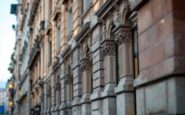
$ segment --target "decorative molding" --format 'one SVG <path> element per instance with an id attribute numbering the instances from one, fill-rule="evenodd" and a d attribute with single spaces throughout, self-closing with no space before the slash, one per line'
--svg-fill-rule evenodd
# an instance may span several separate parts
<path id="1" fill-rule="evenodd" d="M 67 45 L 63 52 L 62 52 L 61 56 L 64 58 L 70 54 L 71 46 L 72 45 Z"/>
<path id="2" fill-rule="evenodd" d="M 131 33 L 129 28 L 121 28 L 116 31 L 118 32 L 115 32 L 115 42 L 120 45 L 121 44 L 131 44 L 131 40 L 132 42 L 131 37 Z"/>
<path id="3" fill-rule="evenodd" d="M 48 35 L 49 35 L 49 34 L 52 30 L 51 23 L 49 22 L 47 22 L 45 34 Z"/>
<path id="4" fill-rule="evenodd" d="M 55 90 L 61 90 L 61 87 L 60 80 L 58 81 L 56 81 L 55 86 Z"/>
<path id="5" fill-rule="evenodd" d="M 118 0 L 107 0 L 101 8 L 95 13 L 98 17 L 103 17 L 108 13 L 111 8 L 112 4 L 116 1 Z M 103 18 L 101 18 L 101 19 L 102 19 Z"/>
<path id="6" fill-rule="evenodd" d="M 31 26 L 34 20 L 36 13 L 37 10 L 40 2 L 42 0 L 32 0 L 31 5 L 30 3 L 31 8 L 30 17 L 28 21 L 28 25 Z"/>
<path id="7" fill-rule="evenodd" d="M 79 33 L 75 38 L 75 39 L 77 42 L 78 43 L 83 40 L 83 39 L 88 33 L 86 32 L 89 32 L 90 28 L 90 22 L 88 22 L 84 24 L 82 29 Z"/>
<path id="8" fill-rule="evenodd" d="M 29 59 L 28 66 L 30 69 L 35 61 L 35 59 L 36 59 L 39 54 L 40 56 L 40 41 L 37 35 L 37 39 L 36 37 L 35 42 L 33 48 L 31 50 L 31 54 L 30 52 Z"/>
<path id="9" fill-rule="evenodd" d="M 59 56 L 55 56 L 53 64 L 53 70 L 57 70 L 56 69 L 60 63 L 60 57 Z"/>
<path id="10" fill-rule="evenodd" d="M 149 0 L 135 0 L 135 2 L 131 9 L 133 11 L 137 11 L 146 4 Z"/>
<path id="11" fill-rule="evenodd" d="M 90 60 L 86 59 L 82 59 L 80 62 L 80 69 L 82 72 L 85 71 L 89 71 L 90 70 L 90 66 L 91 66 Z"/>
<path id="12" fill-rule="evenodd" d="M 55 7 L 55 9 L 53 13 L 52 20 L 55 21 L 57 21 L 55 20 L 59 17 L 60 19 L 61 11 L 61 7 L 57 7 L 59 6 Z"/>
<path id="13" fill-rule="evenodd" d="M 65 83 L 70 84 L 68 83 L 73 83 L 73 79 L 71 75 L 65 75 L 65 79 L 64 77 Z"/>
<path id="14" fill-rule="evenodd" d="M 107 40 L 109 39 L 105 40 L 101 43 L 102 46 L 101 51 L 103 55 L 103 57 L 107 56 L 108 55 L 115 55 L 115 47 L 116 49 L 114 40 Z"/>

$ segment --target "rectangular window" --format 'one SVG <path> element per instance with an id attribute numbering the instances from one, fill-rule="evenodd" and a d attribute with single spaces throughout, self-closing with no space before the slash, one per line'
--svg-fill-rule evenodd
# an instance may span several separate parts
<path id="1" fill-rule="evenodd" d="M 71 7 L 68 11 L 68 34 L 72 31 L 73 27 L 73 18 L 72 13 L 72 9 Z"/>
<path id="2" fill-rule="evenodd" d="M 56 48 L 59 49 L 60 48 L 61 40 L 61 35 L 60 26 L 55 29 L 57 29 L 56 32 Z"/>
<path id="3" fill-rule="evenodd" d="M 49 2 L 48 6 L 49 4 L 48 9 L 48 14 L 49 18 L 48 16 L 49 19 L 52 13 L 53 6 L 52 3 L 54 1 L 50 0 L 49 1 Z"/>
<path id="4" fill-rule="evenodd" d="M 90 5 L 91 4 L 91 0 L 83 0 L 83 12 L 85 12 Z"/>
<path id="5" fill-rule="evenodd" d="M 135 27 L 132 32 L 133 40 L 133 54 L 134 62 L 133 60 L 134 64 L 133 63 L 134 67 L 133 70 L 134 68 L 134 74 L 135 80 L 138 76 L 139 72 L 139 58 L 138 45 L 138 39 L 137 30 Z"/>
<path id="6" fill-rule="evenodd" d="M 52 61 L 52 43 L 53 42 L 49 41 L 49 50 L 48 54 L 49 54 L 48 66 L 50 66 Z"/>

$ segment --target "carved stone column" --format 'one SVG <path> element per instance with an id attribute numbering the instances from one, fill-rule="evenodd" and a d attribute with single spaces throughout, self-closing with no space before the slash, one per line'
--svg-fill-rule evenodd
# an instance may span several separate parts
<path id="1" fill-rule="evenodd" d="M 66 75 L 66 96 L 67 110 L 68 114 L 66 115 L 72 115 L 72 106 L 73 92 L 73 79 L 71 75 Z"/>
<path id="2" fill-rule="evenodd" d="M 91 83 L 92 77 L 91 64 L 89 60 L 87 59 L 82 59 L 81 62 L 80 67 L 82 74 L 82 101 L 81 99 L 82 107 L 82 115 L 91 115 L 91 105 L 90 101 L 91 89 L 92 85 Z"/>
<path id="3" fill-rule="evenodd" d="M 71 71 L 73 75 L 73 95 L 72 110 L 72 115 L 82 115 L 81 112 L 81 99 L 82 95 L 81 88 L 82 90 L 81 81 L 80 67 L 79 54 L 80 56 L 79 52 L 80 54 L 80 48 L 78 47 L 75 49 L 74 49 L 72 54 L 70 58 L 72 59 L 71 67 Z"/>
<path id="4" fill-rule="evenodd" d="M 115 33 L 115 41 L 116 41 L 118 45 L 119 65 L 119 83 L 117 87 L 115 89 L 115 93 L 117 93 L 117 115 L 133 115 L 135 114 L 134 103 L 134 95 L 133 80 L 132 63 L 132 46 L 131 33 L 129 27 L 120 27 Z"/>
<path id="5" fill-rule="evenodd" d="M 102 44 L 102 52 L 104 56 L 104 75 L 105 85 L 104 90 L 102 94 L 103 100 L 103 114 L 106 115 L 112 115 L 116 113 L 116 106 L 112 106 L 112 105 L 116 105 L 116 99 L 114 91 L 114 89 L 116 86 L 116 60 L 115 62 L 116 57 L 115 56 L 116 48 L 114 40 L 105 40 Z"/>
<path id="6" fill-rule="evenodd" d="M 66 88 L 65 83 L 65 74 L 64 63 L 62 63 L 61 68 L 61 104 L 60 109 L 61 109 L 60 113 L 61 115 L 65 115 L 66 101 L 66 95 L 65 97 L 66 91 L 66 90 L 65 86 Z"/>
<path id="7" fill-rule="evenodd" d="M 73 99 L 72 95 L 73 96 L 72 92 L 73 94 L 73 80 L 71 75 L 65 75 L 64 82 L 65 86 L 63 87 L 65 87 L 64 91 L 65 89 L 64 94 L 65 92 L 64 97 L 64 101 L 62 105 L 62 109 L 63 109 L 62 113 L 65 115 L 72 115 L 72 97 Z"/>
<path id="8" fill-rule="evenodd" d="M 56 99 L 55 96 L 56 98 L 55 91 L 55 82 L 54 75 L 52 75 L 51 78 L 51 96 L 52 100 L 51 105 L 52 103 L 51 112 L 54 113 L 55 111 L 56 100 L 55 102 Z"/>
<path id="9" fill-rule="evenodd" d="M 47 84 L 45 82 L 44 87 L 44 114 L 47 114 L 47 102 L 48 104 L 47 95 Z"/>

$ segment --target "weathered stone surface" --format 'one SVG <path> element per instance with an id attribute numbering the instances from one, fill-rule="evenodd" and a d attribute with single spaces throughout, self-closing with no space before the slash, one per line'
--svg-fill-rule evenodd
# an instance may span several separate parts
<path id="1" fill-rule="evenodd" d="M 91 115 L 103 115 L 103 104 L 102 100 L 94 100 L 96 101 L 92 101 L 91 104 Z"/>
<path id="2" fill-rule="evenodd" d="M 114 97 L 109 97 L 104 99 L 103 100 L 103 115 L 114 115 L 116 112 L 116 98 Z M 113 105 L 115 106 L 112 106 Z"/>
<path id="3" fill-rule="evenodd" d="M 160 83 L 146 87 L 145 91 L 146 101 L 146 114 L 154 114 L 161 113 L 161 114 L 165 112 L 167 109 L 167 101 L 166 99 L 167 95 L 166 82 L 161 82 L 163 83 Z"/>
<path id="4" fill-rule="evenodd" d="M 136 95 L 137 93 L 136 97 L 136 101 L 137 105 L 136 104 L 137 110 L 137 115 L 144 115 L 145 113 L 146 107 L 145 102 L 146 104 L 145 99 L 145 89 L 143 88 L 138 88 L 136 91 Z"/>
<path id="5" fill-rule="evenodd" d="M 133 93 L 131 93 L 127 92 L 129 93 L 124 92 L 126 93 L 121 93 L 116 96 L 117 98 L 116 97 L 117 109 L 117 115 L 134 115 L 135 114 L 134 105 L 135 107 L 134 102 L 134 97 Z"/>
<path id="6" fill-rule="evenodd" d="M 82 103 L 82 114 L 80 115 L 91 115 L 91 104 L 89 103 L 86 104 L 85 102 L 83 105 Z"/>

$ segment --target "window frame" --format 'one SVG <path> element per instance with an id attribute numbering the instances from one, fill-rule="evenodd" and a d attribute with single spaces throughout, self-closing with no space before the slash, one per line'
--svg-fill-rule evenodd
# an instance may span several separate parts
<path id="1" fill-rule="evenodd" d="M 87 11 L 85 10 L 88 10 L 91 5 L 92 1 L 93 0 L 82 0 L 82 11 L 83 13 Z"/>
<path id="2" fill-rule="evenodd" d="M 132 45 L 133 49 L 132 47 L 133 51 L 133 68 L 134 72 L 133 70 L 134 75 L 134 79 L 137 79 L 139 75 L 139 49 L 138 38 L 137 27 L 133 27 L 131 31 L 132 31 Z"/>
<path id="3" fill-rule="evenodd" d="M 73 19 L 72 6 L 68 8 L 70 9 L 67 10 L 67 21 L 68 19 L 67 24 L 67 28 L 68 26 L 67 31 L 68 36 L 73 30 Z"/>

